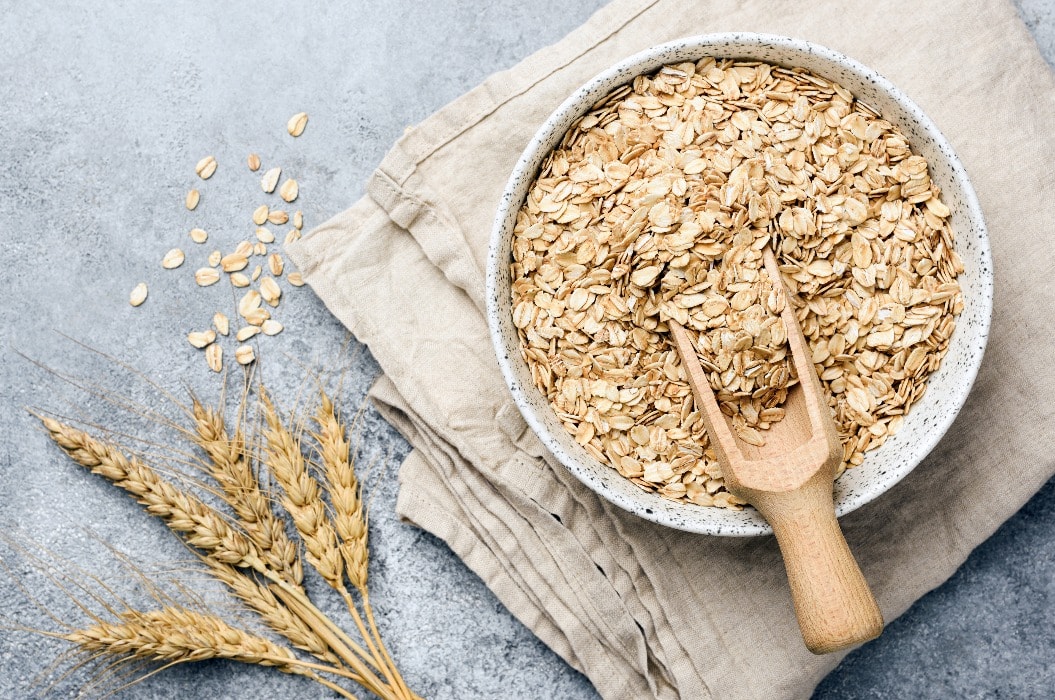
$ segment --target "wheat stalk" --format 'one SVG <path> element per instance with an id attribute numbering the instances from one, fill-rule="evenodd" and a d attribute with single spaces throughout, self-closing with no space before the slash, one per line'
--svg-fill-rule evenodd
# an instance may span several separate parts
<path id="1" fill-rule="evenodd" d="M 360 486 L 356 476 L 345 428 L 338 415 L 335 404 L 324 390 L 320 392 L 320 403 L 315 415 L 318 431 L 315 436 L 324 470 L 327 488 L 334 511 L 334 522 L 341 541 L 340 547 L 348 578 L 360 594 L 370 629 L 370 635 L 365 629 L 351 598 L 342 587 L 341 591 L 360 631 L 370 647 L 387 668 L 389 678 L 394 681 L 407 699 L 412 696 L 380 636 L 369 600 L 368 585 L 369 550 L 368 545 L 368 523 L 364 512 Z"/>
<path id="2" fill-rule="evenodd" d="M 273 403 L 265 393 L 261 392 L 261 403 L 264 419 L 265 458 L 273 475 L 283 490 L 283 505 L 290 514 L 306 546 L 309 561 L 329 584 L 342 595 L 357 627 L 372 656 L 374 667 L 380 671 L 388 683 L 401 698 L 409 698 L 410 694 L 386 652 L 382 652 L 377 636 L 369 633 L 344 584 L 345 560 L 343 549 L 338 542 L 337 529 L 327 516 L 318 481 L 308 472 L 299 441 L 283 422 Z M 349 495 L 354 493 L 354 500 L 359 503 L 357 510 L 359 529 L 352 524 L 348 531 L 357 531 L 360 535 L 349 547 L 366 546 L 366 529 L 358 494 L 357 484 L 346 452 L 344 458 L 345 470 L 341 470 L 340 482 L 347 486 L 340 493 L 342 510 L 351 505 Z M 365 570 L 367 559 L 363 555 L 360 559 L 362 568 L 356 571 L 364 591 L 366 580 Z M 342 511 L 335 506 L 339 528 L 343 523 Z"/>
<path id="3" fill-rule="evenodd" d="M 236 429 L 233 438 L 229 436 L 222 413 L 214 409 L 205 407 L 195 398 L 192 403 L 195 427 L 194 440 L 209 457 L 209 472 L 222 488 L 224 501 L 231 506 L 250 539 L 259 549 L 265 562 L 295 585 L 300 585 L 303 577 L 303 569 L 295 546 L 286 534 L 282 523 L 273 513 L 268 496 L 261 491 L 258 479 L 245 455 L 245 439 L 240 429 Z"/>

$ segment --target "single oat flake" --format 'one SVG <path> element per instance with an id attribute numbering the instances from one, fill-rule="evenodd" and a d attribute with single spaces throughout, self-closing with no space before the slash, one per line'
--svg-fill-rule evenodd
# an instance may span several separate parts
<path id="1" fill-rule="evenodd" d="M 293 179 L 287 179 L 282 185 L 279 192 L 281 198 L 288 203 L 290 203 L 297 199 L 299 192 L 299 187 L 297 181 Z"/>
<path id="2" fill-rule="evenodd" d="M 287 130 L 290 135 L 294 137 L 298 137 L 304 132 L 308 119 L 308 115 L 303 111 L 292 116 L 288 121 L 287 126 Z"/>
<path id="3" fill-rule="evenodd" d="M 258 226 L 262 225 L 268 220 L 269 208 L 267 205 L 261 205 L 255 209 L 252 216 L 252 222 Z"/>
<path id="4" fill-rule="evenodd" d="M 198 206 L 200 199 L 200 192 L 196 189 L 191 189 L 186 196 L 185 203 L 186 209 L 193 211 Z"/>
<path id="5" fill-rule="evenodd" d="M 260 294 L 264 301 L 273 307 L 278 305 L 281 295 L 281 289 L 273 277 L 264 277 L 260 282 Z"/>
<path id="6" fill-rule="evenodd" d="M 192 332 L 188 334 L 188 341 L 193 347 L 201 349 L 204 348 L 215 341 L 216 335 L 215 331 L 211 329 L 201 332 Z"/>
<path id="7" fill-rule="evenodd" d="M 215 172 L 217 168 L 217 162 L 213 156 L 209 155 L 201 159 L 197 164 L 195 168 L 195 172 L 201 179 L 206 180 L 210 178 Z"/>
<path id="8" fill-rule="evenodd" d="M 281 332 L 284 328 L 282 324 L 272 319 L 264 321 L 260 329 L 265 335 L 272 336 Z"/>
<path id="9" fill-rule="evenodd" d="M 205 350 L 205 356 L 208 367 L 213 371 L 218 373 L 222 371 L 223 365 L 223 349 L 218 343 L 211 343 Z"/>
<path id="10" fill-rule="evenodd" d="M 224 336 L 228 335 L 230 329 L 229 320 L 227 316 L 221 312 L 216 312 L 213 317 L 213 325 L 218 333 Z"/>
<path id="11" fill-rule="evenodd" d="M 276 167 L 268 170 L 261 179 L 261 186 L 264 192 L 269 194 L 274 192 L 281 174 L 281 167 Z"/>
<path id="12" fill-rule="evenodd" d="M 140 282 L 135 286 L 130 294 L 129 302 L 131 306 L 138 307 L 144 303 L 148 295 L 148 288 L 145 282 Z"/>
<path id="13" fill-rule="evenodd" d="M 182 250 L 178 248 L 173 248 L 165 254 L 162 260 L 162 267 L 166 269 L 175 269 L 182 265 L 185 259 L 185 256 Z"/>
<path id="14" fill-rule="evenodd" d="M 252 346 L 246 345 L 240 345 L 235 352 L 235 358 L 238 363 L 242 365 L 247 365 L 252 363 L 255 359 L 255 354 Z"/>
<path id="15" fill-rule="evenodd" d="M 220 274 L 215 268 L 209 267 L 205 267 L 197 269 L 195 276 L 196 283 L 200 286 L 209 286 L 219 281 Z"/>
<path id="16" fill-rule="evenodd" d="M 261 327 L 253 326 L 245 326 L 237 331 L 236 338 L 239 342 L 243 342 L 256 335 L 261 332 Z"/>

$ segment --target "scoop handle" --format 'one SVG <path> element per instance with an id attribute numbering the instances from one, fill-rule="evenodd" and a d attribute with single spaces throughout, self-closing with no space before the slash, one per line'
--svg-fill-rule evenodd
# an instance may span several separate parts
<path id="1" fill-rule="evenodd" d="M 831 480 L 813 479 L 794 491 L 760 495 L 754 504 L 773 527 L 785 564 L 794 606 L 803 638 L 808 649 L 815 654 L 826 654 L 850 647 L 878 637 L 884 626 L 882 614 L 866 581 L 844 538 L 835 515 Z"/>

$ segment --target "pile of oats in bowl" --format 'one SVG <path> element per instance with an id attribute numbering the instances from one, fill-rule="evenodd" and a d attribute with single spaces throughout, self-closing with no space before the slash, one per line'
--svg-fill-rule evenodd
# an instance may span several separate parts
<path id="1" fill-rule="evenodd" d="M 516 219 L 511 269 L 513 318 L 535 383 L 566 428 L 589 453 L 647 491 L 700 505 L 739 508 L 744 504 L 727 491 L 666 324 L 674 318 L 694 334 L 700 360 L 737 434 L 748 443 L 763 445 L 767 428 L 781 419 L 788 389 L 797 382 L 779 315 L 785 300 L 763 270 L 762 251 L 772 245 L 834 414 L 844 448 L 842 469 L 855 466 L 901 426 L 902 417 L 922 394 L 945 353 L 963 302 L 956 276 L 964 269 L 954 249 L 949 213 L 929 175 L 927 165 L 892 124 L 840 86 L 808 72 L 764 63 L 709 59 L 670 65 L 619 88 L 581 118 L 544 162 Z"/>

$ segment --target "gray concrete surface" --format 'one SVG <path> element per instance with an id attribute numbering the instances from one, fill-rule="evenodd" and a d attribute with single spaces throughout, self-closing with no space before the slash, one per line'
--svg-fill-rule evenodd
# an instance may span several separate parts
<path id="1" fill-rule="evenodd" d="M 210 3 L 0 3 L 0 290 L 0 532 L 17 543 L 35 542 L 72 564 L 104 577 L 131 603 L 148 601 L 150 592 L 118 567 L 102 542 L 109 542 L 164 577 L 189 557 L 168 532 L 115 489 L 60 457 L 23 409 L 37 407 L 123 429 L 157 442 L 175 442 L 175 431 L 70 385 L 16 353 L 93 382 L 175 419 L 176 408 L 143 380 L 60 336 L 62 332 L 128 362 L 163 386 L 182 394 L 184 385 L 212 397 L 218 385 L 182 337 L 192 324 L 204 326 L 215 308 L 232 309 L 231 293 L 222 285 L 199 291 L 189 273 L 212 247 L 229 247 L 249 233 L 248 216 L 261 194 L 242 163 L 250 150 L 298 177 L 308 227 L 357 199 L 366 176 L 402 131 L 481 80 L 567 33 L 601 4 L 599 0 L 468 3 L 371 0 L 335 6 L 259 4 L 250 12 Z M 956 576 L 891 625 L 883 637 L 853 654 L 819 687 L 816 698 L 947 697 L 1052 697 L 1055 689 L 1055 487 L 1051 483 L 974 555 Z M 382 629 L 411 686 L 429 699 L 597 697 L 588 682 L 537 641 L 439 541 L 393 518 L 396 467 L 408 447 L 371 411 L 363 425 L 364 461 L 375 463 L 370 476 L 373 593 Z M 262 344 L 264 377 L 278 395 L 291 396 L 305 383 L 305 367 L 336 366 L 345 377 L 340 399 L 349 407 L 360 401 L 378 368 L 367 351 L 353 343 L 342 353 L 347 334 L 308 290 L 288 290 L 278 315 L 288 330 Z M 173 668 L 123 693 L 125 698 L 333 697 L 332 693 L 274 671 L 223 663 Z M 0 698 L 34 697 L 59 676 L 45 671 L 64 645 L 10 628 L 0 632 Z M 63 619 L 75 619 L 76 609 L 38 572 L 0 543 L 0 555 L 37 601 Z M 0 572 L 0 615 L 6 624 L 54 627 Z M 1055 58 L 1055 2 L 1019 0 L 1019 8 L 1050 62 Z M 210 152 L 221 162 L 194 216 L 181 207 L 197 159 Z M 284 133 L 285 118 L 302 109 L 312 116 L 306 134 L 295 142 Z M 175 244 L 188 251 L 188 264 L 176 273 L 160 269 L 160 256 Z M 140 278 L 150 283 L 151 297 L 140 310 L 128 307 L 127 293 Z M 73 696 L 91 678 L 81 671 L 54 686 L 55 697 Z M 189 242 L 185 231 L 202 222 L 213 238 L 204 249 Z M 340 617 L 340 603 L 312 583 L 326 609 Z M 202 583 L 205 598 L 223 607 L 223 592 Z"/>

